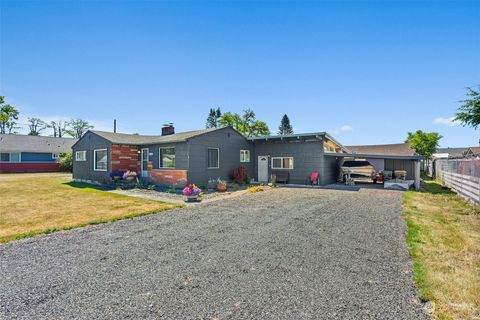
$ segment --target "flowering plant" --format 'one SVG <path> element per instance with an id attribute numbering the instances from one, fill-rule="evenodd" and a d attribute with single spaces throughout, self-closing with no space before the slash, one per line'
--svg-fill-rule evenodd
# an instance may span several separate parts
<path id="1" fill-rule="evenodd" d="M 128 179 L 126 178 L 133 177 L 133 178 L 137 177 L 137 173 L 134 171 L 127 170 L 123 175 L 123 179 Z"/>
<path id="2" fill-rule="evenodd" d="M 109 175 L 111 179 L 113 179 L 117 177 L 121 179 L 122 177 L 123 179 L 124 172 L 120 170 L 116 169 L 116 170 L 111 171 Z"/>
<path id="3" fill-rule="evenodd" d="M 183 189 L 183 195 L 188 196 L 201 196 L 203 191 L 194 184 L 189 184 L 188 186 Z"/>

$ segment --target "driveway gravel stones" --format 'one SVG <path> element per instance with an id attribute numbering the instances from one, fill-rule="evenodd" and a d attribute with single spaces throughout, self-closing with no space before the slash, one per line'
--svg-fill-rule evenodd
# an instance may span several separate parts
<path id="1" fill-rule="evenodd" d="M 282 188 L 169 211 L 160 214 L 40 236 L 0 246 L 0 319 L 323 319 L 425 319 L 411 279 L 411 265 L 404 239 L 405 226 L 401 216 L 401 192 L 381 190 L 348 191 Z"/>

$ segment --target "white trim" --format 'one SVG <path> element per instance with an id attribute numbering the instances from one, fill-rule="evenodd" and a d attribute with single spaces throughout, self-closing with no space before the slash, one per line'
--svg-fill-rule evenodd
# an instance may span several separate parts
<path id="1" fill-rule="evenodd" d="M 294 158 L 292 157 L 271 157 L 271 168 L 274 170 L 293 170 L 294 168 Z M 284 168 L 283 165 L 283 159 L 285 159 L 287 158 L 291 160 L 291 168 Z M 275 159 L 281 159 L 281 168 L 275 167 L 273 165 L 273 160 Z"/>
<path id="2" fill-rule="evenodd" d="M 82 150 L 80 151 L 76 151 L 75 154 L 75 161 L 80 162 L 86 161 L 87 159 L 87 152 L 86 150 Z M 79 153 L 83 154 L 83 157 L 81 158 L 77 155 L 81 154 Z"/>
<path id="3" fill-rule="evenodd" d="M 158 164 L 159 168 L 168 169 L 175 169 L 176 167 L 176 150 L 175 146 L 171 146 L 173 147 L 159 147 L 159 153 Z M 174 149 L 174 156 L 175 162 L 173 167 L 165 167 L 161 166 L 162 162 L 161 149 Z"/>
<path id="4" fill-rule="evenodd" d="M 249 163 L 250 161 L 250 150 L 248 150 L 242 149 L 244 150 L 240 150 L 240 162 L 243 163 Z M 245 160 L 246 156 L 247 154 L 248 156 L 248 160 Z M 242 154 L 243 152 L 244 157 L 243 161 L 242 159 Z"/>
<path id="5" fill-rule="evenodd" d="M 220 167 L 220 152 L 219 150 L 221 149 L 212 147 L 207 147 L 207 169 L 219 169 Z M 210 149 L 217 150 L 218 154 L 218 166 L 216 167 L 209 167 L 208 164 L 208 153 Z"/>
<path id="6" fill-rule="evenodd" d="M 147 148 L 141 148 L 141 168 L 140 166 L 141 171 L 141 175 L 143 176 L 147 176 L 148 170 L 148 164 L 150 153 L 148 146 Z M 147 154 L 146 152 L 147 158 L 146 160 L 147 164 L 147 169 L 145 170 L 143 169 L 144 157 L 144 150 L 147 150 Z"/>
<path id="7" fill-rule="evenodd" d="M 95 171 L 99 171 L 104 172 L 108 171 L 108 149 L 104 148 L 106 149 L 94 149 L 93 152 L 93 170 Z M 96 169 L 96 152 L 98 151 L 107 151 L 107 168 L 105 169 Z"/>

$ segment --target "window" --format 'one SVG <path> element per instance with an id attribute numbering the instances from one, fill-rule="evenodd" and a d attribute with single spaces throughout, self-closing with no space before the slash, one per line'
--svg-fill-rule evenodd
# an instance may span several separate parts
<path id="1" fill-rule="evenodd" d="M 94 150 L 94 170 L 97 171 L 107 171 L 108 164 L 107 159 L 107 149 L 96 149 L 98 150 Z"/>
<path id="2" fill-rule="evenodd" d="M 86 151 L 78 151 L 75 153 L 75 157 L 76 161 L 86 161 Z"/>
<path id="3" fill-rule="evenodd" d="M 175 149 L 174 147 L 170 147 L 168 148 L 159 148 L 159 167 L 162 168 L 175 168 L 176 164 L 175 159 Z"/>
<path id="4" fill-rule="evenodd" d="M 8 153 L 0 153 L 0 161 L 3 162 L 9 162 L 10 160 L 10 154 Z"/>
<path id="5" fill-rule="evenodd" d="M 272 169 L 293 169 L 293 157 L 272 157 L 271 160 L 271 165 Z"/>
<path id="6" fill-rule="evenodd" d="M 20 153 L 10 153 L 10 162 L 19 162 L 21 161 L 21 157 Z"/>
<path id="7" fill-rule="evenodd" d="M 240 162 L 250 162 L 250 151 L 248 150 L 240 150 Z"/>
<path id="8" fill-rule="evenodd" d="M 219 168 L 219 149 L 217 148 L 208 148 L 208 168 Z"/>
<path id="9" fill-rule="evenodd" d="M 52 159 L 58 159 L 59 158 L 59 154 L 57 153 L 52 153 Z"/>

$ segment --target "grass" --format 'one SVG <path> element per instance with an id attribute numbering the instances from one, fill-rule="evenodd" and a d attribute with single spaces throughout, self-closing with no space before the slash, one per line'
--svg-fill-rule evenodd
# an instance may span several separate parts
<path id="1" fill-rule="evenodd" d="M 455 194 L 434 181 L 425 181 L 425 186 L 421 192 L 407 191 L 404 196 L 405 218 L 408 228 L 406 239 L 413 262 L 414 280 L 418 286 L 420 298 L 424 301 L 430 301 L 434 304 L 433 318 L 438 319 L 480 319 L 480 207 L 471 205 Z"/>
<path id="2" fill-rule="evenodd" d="M 0 219 L 0 243 L 5 243 L 13 240 L 31 237 L 40 234 L 46 234 L 89 225 L 109 222 L 141 216 L 179 207 L 179 205 L 162 202 L 131 197 L 107 192 L 93 185 L 75 183 L 70 181 L 70 175 L 60 174 L 56 175 L 28 174 L 5 174 L 0 176 L 0 192 L 1 196 Z"/>

